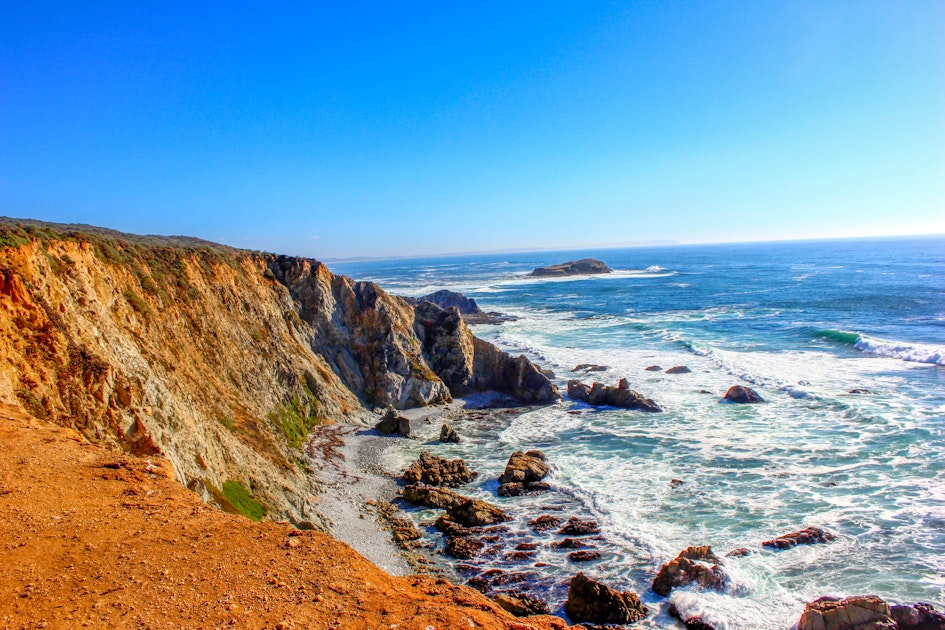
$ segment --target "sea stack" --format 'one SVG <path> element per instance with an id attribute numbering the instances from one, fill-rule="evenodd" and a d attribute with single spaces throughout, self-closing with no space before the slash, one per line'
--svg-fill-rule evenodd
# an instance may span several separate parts
<path id="1" fill-rule="evenodd" d="M 530 273 L 530 277 L 561 277 L 577 275 L 586 275 L 612 273 L 612 271 L 606 264 L 599 260 L 587 258 L 563 263 L 546 267 L 536 268 Z"/>

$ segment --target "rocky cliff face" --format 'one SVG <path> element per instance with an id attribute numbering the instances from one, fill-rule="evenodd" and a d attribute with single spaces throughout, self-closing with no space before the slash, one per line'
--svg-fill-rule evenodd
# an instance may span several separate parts
<path id="1" fill-rule="evenodd" d="M 176 478 L 210 499 L 225 502 L 224 486 L 237 483 L 269 508 L 269 516 L 319 523 L 313 505 L 318 486 L 300 447 L 309 430 L 320 422 L 359 421 L 373 405 L 417 406 L 448 400 L 454 395 L 489 387 L 514 393 L 527 403 L 557 398 L 556 389 L 525 359 L 515 359 L 472 336 L 461 320 L 450 333 L 448 310 L 440 327 L 425 327 L 423 317 L 404 301 L 389 295 L 375 285 L 337 276 L 317 261 L 241 251 L 187 238 L 138 237 L 92 228 L 0 219 L 0 401 L 20 405 L 39 417 L 75 428 L 90 441 L 140 454 L 160 454 L 172 461 Z"/>

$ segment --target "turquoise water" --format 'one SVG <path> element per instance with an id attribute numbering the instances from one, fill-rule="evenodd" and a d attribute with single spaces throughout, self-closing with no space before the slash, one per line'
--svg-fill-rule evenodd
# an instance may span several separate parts
<path id="1" fill-rule="evenodd" d="M 729 582 L 723 593 L 676 590 L 671 599 L 681 608 L 698 611 L 721 628 L 789 628 L 807 602 L 821 595 L 875 593 L 893 601 L 945 601 L 945 239 L 907 239 L 683 247 L 499 255 L 332 264 L 332 270 L 375 282 L 394 293 L 415 296 L 446 287 L 476 298 L 484 309 L 518 315 L 517 322 L 473 328 L 476 334 L 513 353 L 523 353 L 555 373 L 559 388 L 575 376 L 615 384 L 620 377 L 664 407 L 662 414 L 591 408 L 567 400 L 505 422 L 473 421 L 456 427 L 468 440 L 451 446 L 410 441 L 388 453 L 390 470 L 396 471 L 423 449 L 465 458 L 483 474 L 473 493 L 531 516 L 550 504 L 595 516 L 603 525 L 602 560 L 574 566 L 559 552 L 540 552 L 548 567 L 521 566 L 533 576 L 532 584 L 560 610 L 569 577 L 579 569 L 618 587 L 636 590 L 657 610 L 665 603 L 647 590 L 657 568 L 690 544 L 709 544 L 722 553 L 813 524 L 838 534 L 836 543 L 725 559 Z M 504 499 L 495 496 L 495 478 L 515 448 L 542 448 L 556 467 L 552 480 L 559 491 L 537 498 Z M 587 256 L 603 259 L 616 273 L 604 276 L 538 280 L 524 277 L 532 268 Z M 751 385 L 768 403 L 752 406 L 720 404 L 719 397 L 733 384 Z M 580 362 L 608 365 L 609 371 L 585 376 L 570 372 Z M 678 375 L 644 371 L 644 367 L 686 365 L 693 373 Z M 513 524 L 513 536 L 529 537 L 524 516 Z M 673 625 L 664 612 L 646 622 L 656 628 Z M 675 490 L 668 482 L 676 477 L 686 483 Z"/>

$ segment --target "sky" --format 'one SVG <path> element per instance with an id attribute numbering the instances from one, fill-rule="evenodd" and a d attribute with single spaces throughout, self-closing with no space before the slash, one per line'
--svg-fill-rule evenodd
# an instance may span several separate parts
<path id="1" fill-rule="evenodd" d="M 313 2 L 289 9 L 256 3 L 48 3 L 38 0 L 0 5 L 0 215 L 99 225 L 136 233 L 187 234 L 246 248 L 325 258 L 606 246 L 665 241 L 688 243 L 945 233 L 945 1 L 684 2 Z"/>

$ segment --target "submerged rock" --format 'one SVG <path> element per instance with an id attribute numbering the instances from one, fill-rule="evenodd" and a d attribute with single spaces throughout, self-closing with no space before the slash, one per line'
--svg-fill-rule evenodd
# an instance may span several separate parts
<path id="1" fill-rule="evenodd" d="M 569 560 L 573 562 L 586 562 L 599 559 L 601 556 L 600 552 L 593 550 L 581 550 L 568 553 Z"/>
<path id="2" fill-rule="evenodd" d="M 571 517 L 558 531 L 559 534 L 573 536 L 580 536 L 600 533 L 600 528 L 596 521 L 591 520 L 583 521 L 576 517 Z"/>
<path id="3" fill-rule="evenodd" d="M 887 603 L 875 595 L 864 595 L 841 599 L 829 597 L 823 597 L 807 605 L 797 625 L 797 630 L 897 630 L 898 625 L 891 615 L 891 611 Z"/>
<path id="4" fill-rule="evenodd" d="M 728 389 L 723 399 L 730 402 L 740 404 L 761 403 L 766 401 L 756 392 L 750 388 L 738 385 L 734 385 Z"/>
<path id="5" fill-rule="evenodd" d="M 687 366 L 675 366 L 670 368 L 665 371 L 666 374 L 672 374 L 670 375 L 690 373 L 693 371 Z"/>
<path id="6" fill-rule="evenodd" d="M 601 583 L 588 578 L 580 572 L 570 581 L 568 597 L 565 606 L 565 610 L 571 620 L 577 623 L 587 622 L 601 624 L 626 624 L 639 621 L 646 617 L 648 611 L 635 592 L 619 592 Z"/>
<path id="7" fill-rule="evenodd" d="M 536 531 L 544 531 L 552 529 L 556 527 L 561 523 L 562 519 L 551 515 L 541 515 L 530 521 L 529 526 Z"/>
<path id="8" fill-rule="evenodd" d="M 547 492 L 551 488 L 550 484 L 543 482 L 538 482 L 516 483 L 513 482 L 500 485 L 497 490 L 497 495 L 505 497 L 511 497 L 527 495 L 535 495 Z"/>
<path id="9" fill-rule="evenodd" d="M 587 258 L 534 269 L 529 275 L 532 277 L 559 277 L 575 275 L 585 275 L 611 273 L 612 271 L 606 264 L 599 260 Z"/>
<path id="10" fill-rule="evenodd" d="M 669 615 L 681 621 L 687 630 L 717 630 L 715 627 L 705 622 L 701 616 L 696 615 L 688 616 L 677 608 L 675 604 L 670 604 L 668 611 Z"/>
<path id="11" fill-rule="evenodd" d="M 441 428 L 440 435 L 440 442 L 447 443 L 460 443 L 460 437 L 453 428 L 446 424 L 443 424 Z"/>
<path id="12" fill-rule="evenodd" d="M 792 548 L 799 545 L 806 545 L 826 543 L 835 540 L 836 536 L 818 527 L 809 527 L 805 529 L 780 536 L 776 538 L 762 542 L 763 547 L 782 550 Z"/>
<path id="13" fill-rule="evenodd" d="M 452 557 L 460 559 L 470 559 L 478 555 L 486 543 L 470 537 L 460 536 L 448 537 L 443 552 Z"/>
<path id="14" fill-rule="evenodd" d="M 411 464 L 403 474 L 403 478 L 406 482 L 415 484 L 420 483 L 433 486 L 458 487 L 473 480 L 479 473 L 469 470 L 463 459 L 448 460 L 438 457 L 428 452 L 423 452 L 418 460 Z"/>
<path id="15" fill-rule="evenodd" d="M 668 596 L 672 589 L 694 583 L 703 588 L 719 590 L 725 581 L 725 574 L 718 565 L 719 560 L 712 552 L 709 546 L 690 547 L 683 551 L 672 561 L 662 566 L 652 585 L 652 590 L 660 596 Z"/>

